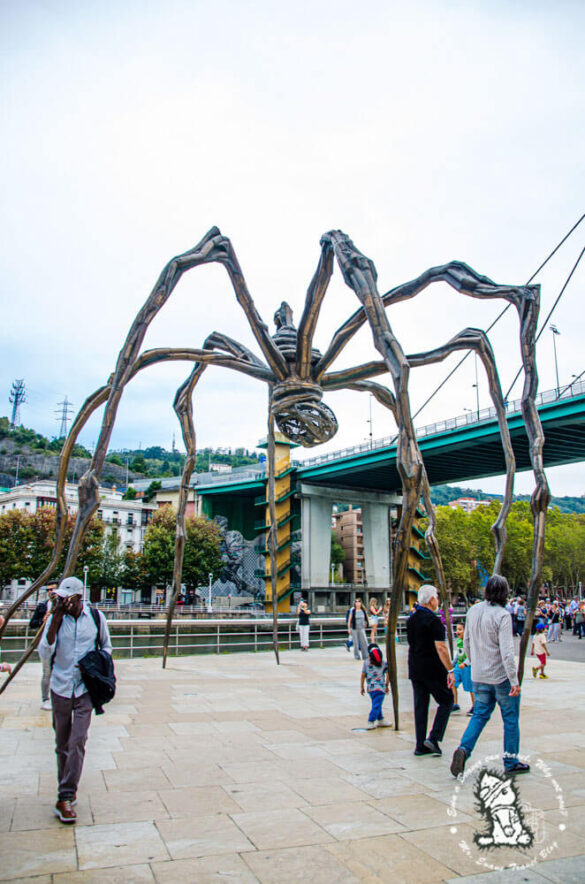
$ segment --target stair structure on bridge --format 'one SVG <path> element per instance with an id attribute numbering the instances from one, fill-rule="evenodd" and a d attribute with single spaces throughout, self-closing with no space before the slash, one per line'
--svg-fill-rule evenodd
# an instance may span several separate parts
<path id="1" fill-rule="evenodd" d="M 291 476 L 294 471 L 290 459 L 290 450 L 299 446 L 289 441 L 283 434 L 276 432 L 275 437 L 275 494 L 277 529 L 277 578 L 276 585 L 277 607 L 280 612 L 290 612 L 290 598 L 294 588 L 291 582 L 291 569 L 293 565 L 292 550 L 292 536 L 293 524 L 298 515 L 293 512 L 291 504 L 295 490 L 291 483 Z M 268 470 L 267 473 L 265 494 L 255 499 L 255 506 L 265 506 L 265 519 L 255 525 L 256 530 L 266 531 L 265 558 L 265 603 L 267 611 L 273 611 L 272 581 L 269 542 L 269 531 L 271 523 L 268 501 Z M 258 447 L 267 448 L 267 442 L 261 442 Z"/>

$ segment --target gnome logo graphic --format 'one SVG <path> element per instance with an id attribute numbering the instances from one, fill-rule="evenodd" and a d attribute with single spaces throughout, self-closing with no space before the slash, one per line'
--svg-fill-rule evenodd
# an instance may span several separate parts
<path id="1" fill-rule="evenodd" d="M 529 848 L 533 844 L 534 834 L 525 821 L 516 785 L 511 777 L 494 770 L 484 769 L 475 784 L 474 793 L 481 816 L 488 825 L 488 830 L 482 833 L 476 833 L 473 840 L 480 849 L 486 849 L 506 846 Z"/>

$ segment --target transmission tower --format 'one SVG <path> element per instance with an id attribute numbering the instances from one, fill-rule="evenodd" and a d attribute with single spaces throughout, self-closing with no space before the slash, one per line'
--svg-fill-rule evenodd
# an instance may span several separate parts
<path id="1" fill-rule="evenodd" d="M 56 420 L 60 420 L 60 428 L 58 438 L 66 438 L 68 430 L 67 425 L 70 419 L 69 415 L 73 410 L 72 404 L 68 400 L 67 396 L 65 396 L 63 401 L 57 404 L 60 406 L 60 411 L 54 411 L 57 416 Z"/>
<path id="2" fill-rule="evenodd" d="M 13 382 L 10 394 L 9 395 L 9 402 L 13 405 L 10 428 L 14 428 L 16 424 L 20 421 L 20 406 L 27 401 L 25 384 L 23 379 L 18 379 Z"/>

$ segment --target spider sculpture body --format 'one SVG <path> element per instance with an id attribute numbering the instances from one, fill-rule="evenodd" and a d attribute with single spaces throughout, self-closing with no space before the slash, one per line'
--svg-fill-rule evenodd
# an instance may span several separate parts
<path id="1" fill-rule="evenodd" d="M 499 286 L 459 261 L 427 270 L 421 276 L 380 295 L 375 267 L 342 231 L 330 231 L 321 238 L 321 256 L 308 290 L 298 329 L 294 327 L 291 308 L 284 301 L 275 313 L 276 333 L 271 337 L 251 298 L 231 242 L 213 227 L 194 248 L 172 259 L 163 270 L 153 290 L 132 324 L 109 381 L 87 399 L 75 420 L 61 455 L 57 492 L 57 536 L 51 564 L 7 613 L 7 622 L 19 605 L 51 576 L 62 549 L 67 512 L 63 490 L 73 445 L 92 412 L 105 403 L 103 422 L 90 467 L 79 482 L 79 508 L 63 576 L 74 572 L 82 539 L 99 502 L 99 481 L 123 390 L 135 375 L 149 366 L 170 359 L 194 363 L 192 371 L 177 392 L 174 403 L 187 452 L 181 483 L 176 530 L 174 573 L 163 660 L 165 666 L 172 615 L 180 591 L 185 535 L 184 523 L 188 489 L 195 463 L 195 435 L 192 401 L 196 385 L 208 365 L 228 367 L 267 383 L 270 391 L 268 425 L 268 496 L 272 527 L 269 533 L 273 609 L 276 627 L 276 510 L 274 490 L 274 424 L 292 441 L 308 447 L 330 440 L 338 429 L 334 413 L 322 400 L 325 390 L 351 389 L 371 393 L 394 414 L 398 427 L 397 464 L 402 484 L 403 508 L 393 547 L 393 580 L 387 649 L 391 678 L 395 723 L 398 729 L 398 699 L 394 636 L 407 578 L 409 540 L 417 506 L 422 496 L 430 519 L 426 537 L 448 621 L 448 604 L 428 482 L 412 420 L 408 388 L 410 369 L 442 360 L 457 350 L 474 350 L 483 363 L 498 419 L 507 470 L 504 502 L 493 528 L 496 547 L 494 574 L 500 571 L 506 536 L 505 524 L 512 499 L 515 464 L 505 413 L 505 405 L 492 348 L 484 331 L 467 328 L 443 345 L 428 352 L 405 355 L 390 325 L 386 308 L 415 296 L 433 282 L 444 281 L 461 293 L 478 299 L 503 299 L 517 307 L 520 329 L 520 349 L 524 372 L 522 405 L 536 485 L 532 500 L 534 527 L 531 582 L 527 596 L 528 617 L 520 652 L 519 675 L 522 679 L 526 648 L 539 590 L 544 541 L 545 517 L 550 495 L 543 466 L 544 438 L 535 402 L 538 381 L 535 360 L 535 335 L 539 306 L 539 286 Z M 234 340 L 214 331 L 199 349 L 159 349 L 141 352 L 146 331 L 185 272 L 211 261 L 223 264 L 264 359 Z M 336 261 L 347 285 L 352 289 L 361 305 L 335 333 L 324 355 L 312 347 L 318 317 Z M 367 322 L 378 358 L 359 366 L 335 372 L 329 369 L 350 339 Z M 391 388 L 371 380 L 382 375 L 390 376 Z M 26 657 L 13 669 L 15 675 Z"/>

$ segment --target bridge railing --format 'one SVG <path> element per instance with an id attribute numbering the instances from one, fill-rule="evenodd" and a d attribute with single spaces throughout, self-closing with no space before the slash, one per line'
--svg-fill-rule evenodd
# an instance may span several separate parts
<path id="1" fill-rule="evenodd" d="M 478 410 L 467 411 L 463 414 L 432 423 L 416 429 L 416 434 L 418 439 L 471 425 L 476 425 L 496 419 L 497 415 L 494 406 Z M 297 467 L 308 467 L 359 454 L 392 446 L 396 443 L 397 435 L 380 438 L 321 455 L 294 462 Z M 576 381 L 571 384 L 537 394 L 536 401 L 537 407 L 560 400 L 567 400 L 585 393 L 585 381 Z M 508 417 L 521 413 L 521 398 L 506 403 L 506 413 Z"/>
<path id="2" fill-rule="evenodd" d="M 186 655 L 218 653 L 267 651 L 272 648 L 272 617 L 268 615 L 264 618 L 181 619 L 173 620 L 169 649 L 170 655 Z M 108 622 L 115 658 L 129 658 L 147 656 L 162 656 L 165 622 L 161 620 L 117 620 Z M 321 648 L 336 646 L 342 649 L 348 638 L 345 617 L 321 616 L 311 616 L 310 645 Z M 8 625 L 2 644 L 2 657 L 5 662 L 14 662 L 19 658 L 34 636 L 25 620 L 12 620 Z M 279 648 L 283 650 L 298 648 L 299 642 L 295 617 L 280 617 L 278 623 L 278 636 Z M 398 641 L 405 641 L 407 615 L 399 617 L 398 632 Z M 381 628 L 377 639 L 382 643 L 386 640 Z M 36 653 L 32 659 L 38 661 Z"/>

